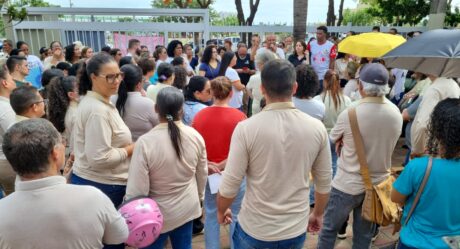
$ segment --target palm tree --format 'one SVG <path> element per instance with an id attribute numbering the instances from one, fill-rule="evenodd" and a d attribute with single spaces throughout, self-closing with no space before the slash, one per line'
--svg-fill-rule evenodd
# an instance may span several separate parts
<path id="1" fill-rule="evenodd" d="M 336 17 L 334 12 L 334 0 L 329 0 L 328 10 L 327 14 L 327 18 L 326 22 L 327 26 L 335 26 L 335 21 Z"/>
<path id="2" fill-rule="evenodd" d="M 295 41 L 300 40 L 305 41 L 306 35 L 307 12 L 308 8 L 308 0 L 295 0 L 294 3 L 293 19 L 294 23 L 293 32 L 293 36 Z"/>
<path id="3" fill-rule="evenodd" d="M 341 26 L 341 25 L 343 21 L 343 10 L 344 0 L 341 0 L 339 7 L 339 15 L 338 19 L 337 26 Z"/>

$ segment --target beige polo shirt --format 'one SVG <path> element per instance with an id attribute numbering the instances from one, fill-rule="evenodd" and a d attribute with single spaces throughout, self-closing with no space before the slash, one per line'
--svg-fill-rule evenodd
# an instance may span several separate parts
<path id="1" fill-rule="evenodd" d="M 127 152 L 124 147 L 132 143 L 130 130 L 124 123 L 117 110 L 112 104 L 97 93 L 89 90 L 88 92 L 78 105 L 73 132 L 74 132 L 74 147 L 75 161 L 73 167 L 73 173 L 85 179 L 103 184 L 126 185 L 128 174 L 129 159 Z"/>
<path id="2" fill-rule="evenodd" d="M 66 184 L 66 178 L 59 176 L 53 176 L 36 180 L 16 182 L 16 191 L 0 201 L 0 249 L 30 249 L 35 248 L 58 249 L 99 249 L 103 247 L 102 243 L 117 244 L 124 242 L 128 236 L 129 232 L 124 218 L 117 212 L 109 198 L 96 188 L 89 186 L 82 186 Z"/>
<path id="3" fill-rule="evenodd" d="M 296 237 L 306 232 L 309 213 L 309 176 L 311 172 L 315 180 L 316 191 L 323 193 L 329 193 L 332 173 L 330 148 L 327 131 L 322 122 L 306 114 L 295 108 L 292 102 L 270 103 L 260 113 L 238 124 L 232 136 L 229 155 L 219 192 L 224 198 L 232 198 L 236 196 L 243 178 L 246 177 L 247 187 L 238 218 L 239 223 L 245 232 L 256 239 L 266 241 L 278 241 Z"/>
<path id="4" fill-rule="evenodd" d="M 458 85 L 454 80 L 446 78 L 437 78 L 426 90 L 424 94 L 421 102 L 418 109 L 411 128 L 411 139 L 412 153 L 417 154 L 421 154 L 425 152 L 425 148 L 427 140 L 428 140 L 427 127 L 430 121 L 430 117 L 432 112 L 437 104 L 441 101 L 447 98 L 460 98 L 460 89 Z"/>
<path id="5" fill-rule="evenodd" d="M 126 198 L 129 199 L 140 196 L 149 196 L 157 202 L 164 217 L 164 222 L 161 234 L 170 231 L 192 220 L 201 216 L 200 200 L 204 200 L 204 193 L 207 177 L 207 158 L 204 140 L 198 132 L 192 128 L 183 124 L 181 120 L 176 122 L 180 130 L 181 136 L 181 147 L 182 159 L 178 158 L 174 149 L 169 134 L 167 123 L 161 123 L 156 126 L 150 131 L 137 140 L 131 162 L 126 193 Z"/>
<path id="6" fill-rule="evenodd" d="M 402 117 L 397 107 L 384 97 L 367 97 L 352 104 L 356 109 L 358 124 L 363 141 L 370 174 L 372 183 L 376 184 L 384 180 L 390 175 L 391 161 L 391 157 L 402 130 Z M 336 124 L 330 133 L 331 142 L 335 142 L 343 138 L 343 146 L 338 162 L 338 166 L 336 175 L 333 181 L 332 186 L 338 190 L 347 194 L 356 195 L 363 193 L 365 189 L 360 172 L 360 165 L 357 157 L 355 145 L 348 116 L 348 110 L 344 110 L 339 116 Z"/>

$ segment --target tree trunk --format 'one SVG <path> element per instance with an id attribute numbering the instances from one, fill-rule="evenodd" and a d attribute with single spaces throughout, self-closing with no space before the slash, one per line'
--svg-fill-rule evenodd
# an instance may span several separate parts
<path id="1" fill-rule="evenodd" d="M 296 41 L 300 40 L 305 41 L 306 35 L 307 30 L 306 29 L 308 4 L 308 0 L 294 0 L 294 5 L 293 7 L 294 11 L 293 20 L 294 24 L 293 29 L 293 33 L 294 41 Z"/>
<path id="2" fill-rule="evenodd" d="M 327 13 L 327 18 L 326 22 L 327 26 L 335 26 L 335 21 L 336 17 L 334 13 L 334 0 L 329 0 L 328 12 Z"/>
<path id="3" fill-rule="evenodd" d="M 236 10 L 237 8 L 237 14 L 238 22 L 240 26 L 244 26 L 245 24 L 245 19 L 243 10 L 241 0 L 235 0 Z"/>
<path id="4" fill-rule="evenodd" d="M 341 26 L 343 19 L 343 10 L 344 0 L 341 0 L 339 7 L 339 17 L 338 19 L 337 26 Z"/>

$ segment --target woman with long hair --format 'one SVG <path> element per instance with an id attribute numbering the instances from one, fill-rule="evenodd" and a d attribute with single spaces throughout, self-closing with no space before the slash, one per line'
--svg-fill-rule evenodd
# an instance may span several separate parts
<path id="1" fill-rule="evenodd" d="M 450 248 L 443 239 L 460 235 L 460 196 L 457 188 L 452 187 L 460 181 L 460 125 L 460 98 L 448 98 L 438 103 L 432 112 L 428 127 L 427 155 L 412 159 L 405 167 L 401 174 L 393 185 L 391 201 L 404 205 L 399 247 L 400 249 L 413 248 Z M 418 203 L 414 204 L 415 198 L 421 186 L 427 168 L 430 163 L 432 168 Z M 406 225 L 406 220 L 413 204 L 415 208 Z"/>
<path id="2" fill-rule="evenodd" d="M 74 143 L 73 131 L 79 99 L 76 77 L 72 76 L 63 77 L 61 76 L 53 78 L 47 87 L 48 101 L 48 119 L 63 136 L 64 140 L 66 143 L 66 156 L 68 157 L 73 150 L 73 141 Z"/>
<path id="3" fill-rule="evenodd" d="M 211 80 L 219 76 L 220 63 L 218 60 L 218 54 L 217 49 L 215 45 L 209 45 L 203 50 L 203 55 L 201 59 L 201 63 L 199 67 L 199 75 L 207 78 Z"/>
<path id="4" fill-rule="evenodd" d="M 77 62 L 81 59 L 81 55 L 82 53 L 80 49 L 80 47 L 75 44 L 72 44 L 65 47 L 65 59 L 68 63 L 73 64 Z"/>
<path id="5" fill-rule="evenodd" d="M 233 95 L 231 100 L 229 104 L 233 107 L 241 110 L 243 102 L 242 100 L 243 96 L 243 92 L 245 88 L 244 84 L 242 84 L 237 71 L 232 67 L 236 65 L 237 58 L 235 52 L 225 52 L 222 58 L 218 76 L 224 76 L 230 79 L 232 86 Z"/>
<path id="6" fill-rule="evenodd" d="M 143 78 L 142 71 L 138 66 L 127 64 L 119 69 L 123 73 L 124 77 L 118 90 L 118 94 L 111 97 L 111 102 L 114 103 L 120 115 L 130 130 L 132 135 L 132 139 L 134 142 L 142 135 L 146 133 L 158 124 L 158 117 L 154 110 L 154 102 L 150 99 L 142 96 L 141 93 L 143 85 Z"/>
<path id="7" fill-rule="evenodd" d="M 193 220 L 201 216 L 200 202 L 203 201 L 207 175 L 207 164 L 205 144 L 200 134 L 194 129 L 182 123 L 182 119 L 184 99 L 182 92 L 173 87 L 163 88 L 159 93 L 155 109 L 158 114 L 160 122 L 156 127 L 138 139 L 129 170 L 128 184 L 126 196 L 127 200 L 141 196 L 148 196 L 156 201 L 162 213 L 164 221 L 160 236 L 148 249 L 163 249 L 168 238 L 170 239 L 173 249 L 192 249 L 192 234 Z"/>
<path id="8" fill-rule="evenodd" d="M 296 42 L 295 48 L 295 52 L 288 57 L 289 62 L 291 62 L 294 66 L 295 67 L 301 64 L 310 64 L 309 61 L 309 54 L 307 49 L 307 45 L 304 41 L 300 40 Z"/>
<path id="9" fill-rule="evenodd" d="M 340 85 L 342 88 L 345 87 L 346 84 L 348 80 L 346 74 L 348 62 L 352 61 L 350 54 L 339 52 L 337 57 L 335 61 L 335 71 L 338 75 L 340 79 Z"/>
<path id="10" fill-rule="evenodd" d="M 218 77 L 211 81 L 211 91 L 214 101 L 212 106 L 205 108 L 196 115 L 193 121 L 192 126 L 202 135 L 205 142 L 208 159 L 208 175 L 219 174 L 224 170 L 229 151 L 231 138 L 236 125 L 247 118 L 240 110 L 230 107 L 229 103 L 232 96 L 232 85 L 230 81 L 227 77 Z M 220 249 L 220 244 L 220 234 L 219 224 L 217 221 L 216 193 L 212 193 L 209 184 L 206 185 L 204 205 L 205 209 L 205 247 L 209 249 Z M 233 221 L 230 226 L 230 242 L 232 237 L 235 225 L 245 191 L 245 183 L 243 182 L 239 192 L 232 204 L 231 208 Z"/>
<path id="11" fill-rule="evenodd" d="M 125 195 L 130 157 L 134 148 L 130 131 L 119 114 L 118 110 L 111 104 L 110 99 L 112 95 L 117 94 L 123 75 L 113 57 L 106 53 L 99 53 L 83 64 L 78 76 L 79 90 L 86 90 L 86 95 L 79 103 L 77 111 L 74 130 L 74 150 L 75 160 L 72 174 L 70 178 L 71 183 L 79 185 L 90 185 L 99 189 L 107 195 L 116 207 L 120 205 Z"/>
<path id="12" fill-rule="evenodd" d="M 172 85 L 182 91 L 184 90 L 189 81 L 187 74 L 187 72 L 185 68 L 179 66 L 175 66 L 174 68 L 174 72 L 175 76 L 174 81 Z"/>
<path id="13" fill-rule="evenodd" d="M 184 115 L 183 120 L 186 125 L 191 125 L 194 118 L 197 113 L 208 106 L 205 104 L 210 101 L 212 97 L 210 90 L 210 81 L 206 78 L 202 76 L 195 76 L 190 79 L 189 84 L 185 87 L 184 92 L 185 99 L 184 108 Z"/>

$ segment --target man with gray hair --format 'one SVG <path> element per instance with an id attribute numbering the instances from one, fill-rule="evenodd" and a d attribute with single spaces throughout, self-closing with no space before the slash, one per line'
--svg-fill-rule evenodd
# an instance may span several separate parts
<path id="1" fill-rule="evenodd" d="M 337 173 L 333 180 L 330 198 L 324 218 L 324 225 L 319 237 L 318 248 L 330 249 L 334 248 L 335 241 L 339 230 L 344 222 L 348 220 L 349 214 L 353 210 L 353 248 L 360 249 L 369 248 L 375 229 L 375 224 L 361 218 L 363 200 L 365 195 L 365 188 L 360 171 L 360 164 L 358 160 L 356 147 L 353 138 L 348 111 L 343 111 L 338 117 L 336 125 L 330 132 L 331 141 L 337 145 L 337 152 L 339 156 Z M 389 75 L 387 70 L 382 64 L 372 63 L 363 67 L 360 73 L 359 86 L 359 92 L 363 98 L 350 108 L 355 108 L 359 128 L 363 142 L 371 180 L 373 184 L 377 184 L 386 179 L 390 175 L 391 161 L 392 154 L 402 130 L 402 118 L 398 108 L 384 97 L 389 91 L 388 83 Z"/>
<path id="2" fill-rule="evenodd" d="M 30 119 L 17 123 L 9 128 L 5 135 L 2 147 L 5 155 L 19 178 L 16 182 L 16 192 L 0 200 L 0 248 L 18 248 L 25 249 L 38 248 L 59 249 L 102 248 L 104 244 L 119 244 L 126 240 L 129 232 L 125 220 L 117 211 L 108 197 L 95 187 L 66 184 L 66 179 L 60 175 L 59 171 L 65 160 L 65 146 L 59 133 L 50 122 L 44 119 Z M 22 221 L 25 225 L 20 225 Z"/>
<path id="3" fill-rule="evenodd" d="M 263 51 L 265 52 L 258 53 L 255 58 L 255 65 L 259 70 L 255 74 L 251 76 L 247 85 L 246 90 L 248 91 L 248 95 L 252 98 L 252 104 L 250 108 L 252 109 L 251 114 L 253 115 L 259 113 L 261 110 L 260 103 L 263 98 L 262 93 L 260 89 L 261 83 L 261 76 L 260 72 L 263 68 L 264 64 L 272 60 L 277 59 L 277 56 L 273 53 L 269 51 Z"/>
<path id="4" fill-rule="evenodd" d="M 310 231 L 318 231 L 322 224 L 322 218 L 329 194 L 332 173 L 330 147 L 327 131 L 322 122 L 296 109 L 292 101 L 292 95 L 297 89 L 295 69 L 289 61 L 276 59 L 265 64 L 261 74 L 262 82 L 261 89 L 268 105 L 257 115 L 239 123 L 235 129 L 232 136 L 229 154 L 217 197 L 218 215 L 218 223 L 228 223 L 231 219 L 231 213 L 228 209 L 238 193 L 241 182 L 246 178 L 247 188 L 232 238 L 234 248 L 242 249 L 257 248 L 302 248 L 306 237 L 307 226 Z M 316 205 L 312 213 L 309 212 L 309 191 L 310 173 L 314 176 Z"/>

